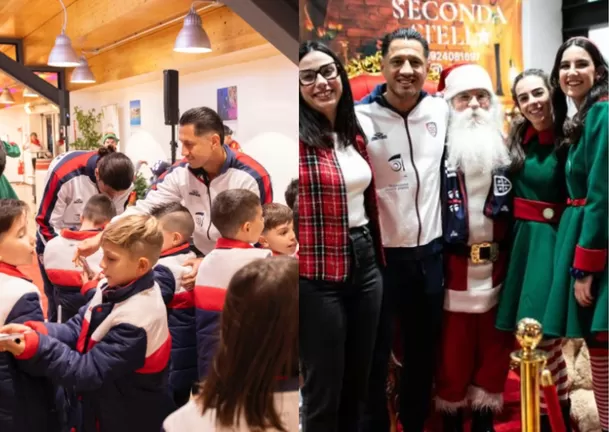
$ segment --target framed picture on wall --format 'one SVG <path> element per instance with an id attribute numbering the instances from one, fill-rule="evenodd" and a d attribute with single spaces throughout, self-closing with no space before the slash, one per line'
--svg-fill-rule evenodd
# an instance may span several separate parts
<path id="1" fill-rule="evenodd" d="M 140 126 L 141 124 L 141 101 L 139 100 L 132 100 L 134 101 L 130 101 L 129 108 L 130 106 L 130 125 L 133 126 Z"/>
<path id="2" fill-rule="evenodd" d="M 237 120 L 238 116 L 237 87 L 238 86 L 231 86 L 229 87 L 221 88 L 217 90 L 217 111 L 219 115 L 223 121 L 233 120 Z"/>

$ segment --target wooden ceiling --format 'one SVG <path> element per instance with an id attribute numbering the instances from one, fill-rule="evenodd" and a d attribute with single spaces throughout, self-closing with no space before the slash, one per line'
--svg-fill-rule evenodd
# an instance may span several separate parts
<path id="1" fill-rule="evenodd" d="M 199 12 L 205 29 L 210 38 L 213 51 L 207 54 L 186 54 L 174 52 L 172 48 L 178 33 L 184 24 L 182 18 L 188 11 L 193 1 L 187 0 L 63 0 L 67 10 L 67 21 L 66 34 L 71 38 L 73 46 L 78 54 L 84 51 L 98 84 L 169 68 L 176 68 L 202 58 L 209 59 L 209 64 L 202 70 L 215 68 L 214 59 L 224 54 L 267 44 L 268 42 L 232 10 L 219 4 L 214 4 Z M 25 64 L 29 66 L 46 64 L 57 35 L 61 32 L 64 16 L 59 0 L 0 0 L 0 38 L 23 39 Z M 70 69 L 66 76 L 69 90 L 82 88 L 88 85 L 69 84 Z M 0 45 L 0 50 L 10 56 L 13 49 Z M 206 2 L 197 2 L 194 7 L 199 11 L 206 6 Z M 162 25 L 173 20 L 171 25 Z M 120 42 L 128 38 L 126 43 Z"/>

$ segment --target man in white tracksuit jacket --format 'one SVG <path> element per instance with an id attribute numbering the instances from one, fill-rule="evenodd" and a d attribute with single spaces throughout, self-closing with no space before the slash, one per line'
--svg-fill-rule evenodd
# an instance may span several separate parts
<path id="1" fill-rule="evenodd" d="M 382 237 L 387 263 L 384 279 L 384 296 L 370 381 L 369 402 L 362 426 L 362 431 L 371 432 L 389 429 L 385 391 L 394 317 L 398 317 L 400 338 L 404 354 L 401 382 L 399 390 L 399 416 L 405 432 L 423 432 L 424 424 L 430 409 L 432 383 L 441 332 L 444 290 L 443 283 L 441 192 L 441 169 L 449 108 L 444 100 L 421 92 L 427 73 L 428 42 L 413 29 L 399 29 L 385 36 L 382 43 L 383 73 L 387 83 L 377 87 L 356 106 L 356 114 L 368 140 L 367 148 L 376 180 Z"/>
<path id="2" fill-rule="evenodd" d="M 205 106 L 188 110 L 180 118 L 179 139 L 182 144 L 182 160 L 175 164 L 159 178 L 149 191 L 145 199 L 137 201 L 135 206 L 127 208 L 125 212 L 114 219 L 135 214 L 149 214 L 154 207 L 174 202 L 180 202 L 189 210 L 195 222 L 195 231 L 193 235 L 194 246 L 204 254 L 210 253 L 220 235 L 211 221 L 210 214 L 212 201 L 220 192 L 231 189 L 247 189 L 257 194 L 261 200 L 261 204 L 271 203 L 273 199 L 272 188 L 270 176 L 263 166 L 245 153 L 235 152 L 223 144 L 224 136 L 224 126 L 221 119 L 215 111 Z M 79 253 L 86 257 L 99 248 L 101 234 L 79 245 Z M 183 277 L 182 282 L 184 286 L 193 287 L 200 259 L 195 259 L 183 264 L 193 266 L 193 272 Z"/>

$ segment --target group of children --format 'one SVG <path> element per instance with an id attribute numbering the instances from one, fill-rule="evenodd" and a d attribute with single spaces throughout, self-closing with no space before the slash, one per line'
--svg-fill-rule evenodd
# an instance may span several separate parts
<path id="1" fill-rule="evenodd" d="M 276 203 L 261 206 L 259 198 L 249 190 L 235 189 L 219 193 L 212 203 L 211 220 L 221 234 L 214 250 L 205 256 L 199 268 L 194 289 L 185 289 L 180 278 L 193 270 L 182 265 L 194 256 L 189 244 L 194 228 L 193 218 L 186 208 L 176 203 L 153 209 L 151 216 L 129 216 L 110 222 L 115 215 L 113 203 L 103 195 L 93 196 L 86 204 L 79 230 L 63 230 L 59 236 L 48 242 L 44 257 L 44 266 L 54 287 L 55 302 L 59 305 L 58 323 L 44 322 L 38 289 L 17 267 L 31 264 L 35 253 L 33 239 L 27 231 L 28 206 L 20 200 L 0 200 L 0 430 L 4 432 L 76 431 L 81 432 L 159 431 L 164 420 L 175 408 L 185 404 L 207 374 L 218 348 L 220 314 L 231 277 L 250 262 L 275 255 L 296 256 L 297 248 L 292 209 Z M 79 242 L 103 231 L 101 250 L 88 258 L 72 261 Z M 288 203 L 294 204 L 292 193 L 288 193 Z"/>

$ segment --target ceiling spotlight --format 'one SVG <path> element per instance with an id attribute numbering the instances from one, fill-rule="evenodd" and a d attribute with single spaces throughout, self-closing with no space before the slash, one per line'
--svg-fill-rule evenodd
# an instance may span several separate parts
<path id="1" fill-rule="evenodd" d="M 95 83 L 95 78 L 90 68 L 86 59 L 83 54 L 80 59 L 80 63 L 78 67 L 75 68 L 71 76 L 71 83 Z"/>
<path id="2" fill-rule="evenodd" d="M 39 95 L 28 88 L 25 88 L 23 92 L 23 97 L 34 98 L 40 97 L 39 96 Z"/>
<path id="3" fill-rule="evenodd" d="M 207 53 L 212 51 L 209 38 L 203 27 L 201 18 L 197 13 L 192 5 L 184 21 L 184 25 L 177 36 L 174 47 L 174 52 L 187 53 Z"/>
<path id="4" fill-rule="evenodd" d="M 54 47 L 51 51 L 47 64 L 50 66 L 59 67 L 77 67 L 79 64 L 79 60 L 77 55 L 72 46 L 70 38 L 65 33 L 67 22 L 67 11 L 62 0 L 59 0 L 63 8 L 64 16 L 64 20 L 61 33 L 57 36 Z"/>

